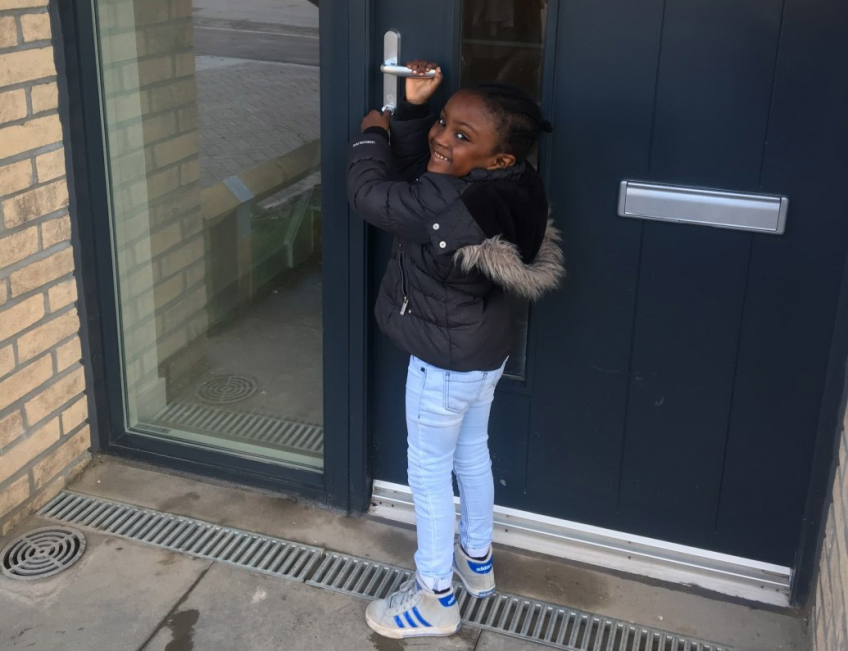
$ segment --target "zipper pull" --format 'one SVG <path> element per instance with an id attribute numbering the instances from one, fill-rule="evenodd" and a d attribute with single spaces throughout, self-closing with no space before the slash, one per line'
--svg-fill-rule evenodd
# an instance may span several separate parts
<path id="1" fill-rule="evenodd" d="M 406 314 L 409 302 L 409 299 L 405 296 L 404 295 L 404 300 L 400 311 L 400 315 L 402 316 Z"/>

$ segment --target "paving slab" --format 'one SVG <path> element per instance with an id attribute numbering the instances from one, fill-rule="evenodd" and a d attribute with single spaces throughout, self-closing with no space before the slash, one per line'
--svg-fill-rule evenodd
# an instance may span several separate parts
<path id="1" fill-rule="evenodd" d="M 74 566 L 62 573 L 39 581 L 21 582 L 0 576 L 0 650 L 16 649 L 78 651 L 137 651 L 150 637 L 160 623 L 209 566 L 209 562 L 83 530 L 87 543 L 85 554 Z M 33 517 L 0 544 L 0 548 L 25 531 L 52 523 Z"/>
<path id="2" fill-rule="evenodd" d="M 390 651 L 420 648 L 450 651 L 472 651 L 481 632 L 471 627 L 464 627 L 460 633 L 448 638 L 399 641 L 382 638 L 369 629 L 364 620 L 364 612 L 368 602 L 351 596 L 246 571 L 218 564 L 213 566 L 175 611 L 170 614 L 160 629 L 145 647 L 143 651 L 173 651 L 177 649 L 235 649 L 303 651 L 334 649 L 349 651 Z"/>

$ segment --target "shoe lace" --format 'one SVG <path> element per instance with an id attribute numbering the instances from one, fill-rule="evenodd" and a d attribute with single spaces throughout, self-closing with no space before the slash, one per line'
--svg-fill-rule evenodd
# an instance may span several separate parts
<path id="1" fill-rule="evenodd" d="M 414 577 L 402 584 L 396 592 L 389 596 L 388 601 L 389 608 L 399 608 L 402 610 L 413 600 L 418 591 L 418 587 Z"/>

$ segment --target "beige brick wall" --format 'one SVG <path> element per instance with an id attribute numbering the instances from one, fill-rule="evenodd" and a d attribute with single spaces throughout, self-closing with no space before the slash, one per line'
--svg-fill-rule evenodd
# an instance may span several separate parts
<path id="1" fill-rule="evenodd" d="M 57 112 L 58 96 L 47 0 L 0 0 L 0 537 L 54 495 L 89 461 L 90 435 L 76 304 L 76 288 L 61 124 Z"/>
<path id="2" fill-rule="evenodd" d="M 165 405 L 168 397 L 200 370 L 206 359 L 205 347 L 207 323 L 206 263 L 199 180 L 199 146 L 191 0 L 98 0 L 98 6 L 110 173 L 113 185 L 113 212 L 124 341 L 129 418 L 132 424 L 151 421 Z"/>
<path id="3" fill-rule="evenodd" d="M 824 540 L 814 594 L 810 629 L 812 640 L 811 647 L 816 651 L 834 651 L 848 649 L 848 465 L 845 460 L 848 453 L 848 417 L 841 435 L 839 457 L 832 493 L 832 501 L 828 509 Z"/>

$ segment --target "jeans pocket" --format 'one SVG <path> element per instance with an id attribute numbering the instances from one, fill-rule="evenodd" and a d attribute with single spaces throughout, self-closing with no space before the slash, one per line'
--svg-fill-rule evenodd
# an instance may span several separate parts
<path id="1" fill-rule="evenodd" d="M 444 406 L 445 410 L 455 413 L 464 413 L 478 400 L 486 384 L 486 374 L 483 375 L 482 379 L 471 381 L 452 378 L 450 373 L 446 373 L 444 383 Z"/>

